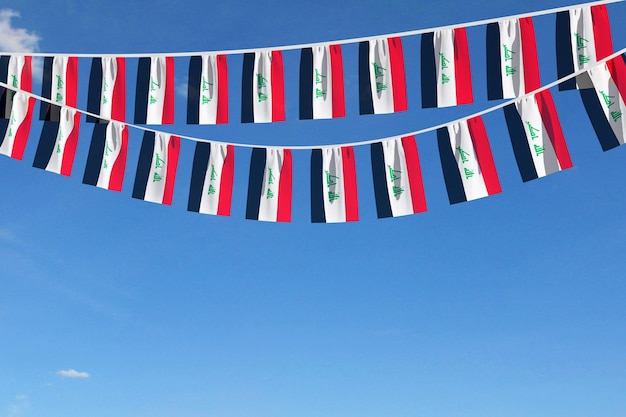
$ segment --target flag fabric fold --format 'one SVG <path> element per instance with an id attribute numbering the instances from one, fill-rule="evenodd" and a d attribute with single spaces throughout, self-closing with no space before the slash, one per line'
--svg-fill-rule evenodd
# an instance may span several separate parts
<path id="1" fill-rule="evenodd" d="M 137 84 L 135 103 L 135 114 L 134 121 L 138 124 L 174 124 L 174 57 L 157 56 L 140 58 L 138 63 Z"/>
<path id="2" fill-rule="evenodd" d="M 110 122 L 106 124 L 96 124 L 94 128 L 83 179 L 83 183 L 114 191 L 121 191 L 123 183 L 126 166 L 128 143 L 128 129 L 126 125 L 118 122 Z"/>
<path id="3" fill-rule="evenodd" d="M 260 51 L 253 53 L 246 53 L 243 60 L 241 117 L 243 123 L 258 123 L 277 122 L 285 120 L 285 104 L 283 59 L 281 51 Z"/>
<path id="4" fill-rule="evenodd" d="M 21 160 L 23 156 L 30 132 L 35 101 L 36 100 L 21 92 L 17 92 L 11 99 L 11 111 L 2 142 L 0 142 L 0 153 L 15 159 Z"/>
<path id="5" fill-rule="evenodd" d="M 311 164 L 311 214 L 313 223 L 329 223 L 358 221 L 358 195 L 354 151 L 352 147 L 346 146 L 344 147 L 332 147 L 313 150 Z"/>
<path id="6" fill-rule="evenodd" d="M 66 56 L 55 56 L 44 58 L 44 66 L 42 88 L 42 96 L 47 99 L 51 100 L 54 104 L 50 104 L 45 102 L 41 102 L 40 109 L 40 120 L 57 121 L 61 120 L 61 106 L 67 106 L 76 109 L 77 99 L 78 69 L 78 58 Z"/>
<path id="7" fill-rule="evenodd" d="M 197 142 L 194 156 L 188 204 L 188 211 L 206 214 L 230 216 L 234 174 L 234 146 L 229 144 Z"/>
<path id="8" fill-rule="evenodd" d="M 341 45 L 321 45 L 302 49 L 300 65 L 300 119 L 325 119 L 345 117 L 345 106 L 343 70 Z"/>
<path id="9" fill-rule="evenodd" d="M 292 155 L 290 149 L 272 148 L 254 148 L 252 152 L 246 213 L 246 219 L 275 222 L 291 222 L 292 195 Z"/>
<path id="10" fill-rule="evenodd" d="M 359 46 L 359 90 L 360 114 L 383 114 L 406 111 L 408 107 L 407 100 L 405 68 L 401 37 L 392 37 L 385 39 L 378 39 L 361 42 Z"/>
<path id="11" fill-rule="evenodd" d="M 91 113 L 100 115 L 102 119 L 91 116 L 87 116 L 87 122 L 97 122 L 106 123 L 110 120 L 114 120 L 123 123 L 126 119 L 126 62 L 124 57 L 103 57 L 101 58 L 93 58 L 90 75 L 88 92 L 87 111 Z"/>
<path id="12" fill-rule="evenodd" d="M 80 119 L 81 114 L 73 109 L 66 107 L 60 107 L 60 121 L 48 121 L 44 122 L 40 139 L 36 152 L 33 166 L 39 168 L 52 172 L 66 176 L 70 176 L 71 174 L 79 137 Z"/>
<path id="13" fill-rule="evenodd" d="M 504 108 L 505 116 L 514 152 L 520 173 L 524 182 L 542 177 L 572 167 L 572 163 L 552 96 L 549 90 L 545 90 L 535 95 L 523 98 L 519 101 Z"/>
<path id="14" fill-rule="evenodd" d="M 161 204 L 171 205 L 172 203 L 177 168 L 180 149 L 180 137 L 171 135 L 161 132 L 153 132 L 145 131 L 140 151 L 132 197 L 134 198 Z"/>
<path id="15" fill-rule="evenodd" d="M 4 88 L 0 87 L 0 119 L 9 119 L 11 116 L 13 99 L 17 91 L 20 90 L 28 92 L 32 92 L 32 56 L 13 55 L 9 56 L 0 56 L 0 80 L 15 89 Z"/>
<path id="16" fill-rule="evenodd" d="M 437 130 L 438 144 L 444 177 L 449 198 L 451 204 L 472 200 L 502 192 L 500 184 L 484 124 L 481 117 L 477 116 L 472 118 L 451 124 Z"/>
<path id="17" fill-rule="evenodd" d="M 454 28 L 423 34 L 421 40 L 421 54 L 422 106 L 425 108 L 454 106 L 473 103 L 472 79 L 467 36 L 465 28 Z"/>
<path id="18" fill-rule="evenodd" d="M 378 218 L 395 217 L 423 212 L 427 210 L 417 146 L 414 136 L 391 139 L 371 145 L 371 157 L 375 195 Z"/>
<path id="19" fill-rule="evenodd" d="M 227 55 L 206 54 L 199 56 L 192 56 L 190 60 L 188 84 L 187 124 L 223 124 L 228 123 L 228 80 Z"/>
<path id="20" fill-rule="evenodd" d="M 515 98 L 535 90 L 541 87 L 535 34 L 533 22 L 531 17 L 517 19 L 505 20 L 489 24 L 487 28 L 487 66 L 488 100 L 500 99 Z"/>

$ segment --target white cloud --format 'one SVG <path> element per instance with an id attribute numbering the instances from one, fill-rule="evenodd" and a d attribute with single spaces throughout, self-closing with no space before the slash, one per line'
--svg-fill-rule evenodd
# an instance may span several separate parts
<path id="1" fill-rule="evenodd" d="M 22 28 L 16 28 L 12 26 L 12 18 L 20 16 L 18 12 L 11 9 L 0 9 L 0 51 L 15 52 L 36 52 L 38 49 L 38 44 L 41 38 L 33 32 L 30 32 Z"/>
<path id="2" fill-rule="evenodd" d="M 89 378 L 90 375 L 86 372 L 79 372 L 73 369 L 70 369 L 66 370 L 61 370 L 57 371 L 57 375 L 67 378 Z"/>
<path id="3" fill-rule="evenodd" d="M 8 417 L 21 417 L 25 415 L 27 410 L 29 406 L 28 399 L 27 395 L 23 394 L 15 396 L 15 403 L 9 405 L 8 410 Z"/>

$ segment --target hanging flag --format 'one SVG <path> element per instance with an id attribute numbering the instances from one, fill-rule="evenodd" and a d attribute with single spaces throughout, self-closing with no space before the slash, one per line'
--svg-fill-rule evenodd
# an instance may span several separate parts
<path id="1" fill-rule="evenodd" d="M 66 107 L 60 107 L 60 121 L 46 121 L 43 126 L 39 144 L 37 148 L 33 165 L 35 167 L 66 176 L 70 176 L 78 142 L 81 114 L 73 109 Z"/>
<path id="2" fill-rule="evenodd" d="M 311 211 L 313 223 L 329 223 L 358 221 L 358 197 L 354 151 L 352 147 L 336 147 L 332 148 L 315 149 L 312 151 L 311 174 Z"/>
<path id="3" fill-rule="evenodd" d="M 477 116 L 469 119 L 454 123 L 437 131 L 439 152 L 449 199 L 451 204 L 472 200 L 502 192 L 486 132 L 481 116 Z"/>
<path id="4" fill-rule="evenodd" d="M 300 119 L 325 119 L 345 117 L 344 83 L 341 45 L 321 45 L 302 49 L 300 67 Z"/>
<path id="5" fill-rule="evenodd" d="M 1 143 L 0 141 L 0 153 L 15 159 L 22 159 L 30 131 L 35 100 L 22 92 L 18 92 L 12 97 L 11 104 L 11 112 L 6 130 Z"/>
<path id="6" fill-rule="evenodd" d="M 125 173 L 128 144 L 128 129 L 126 125 L 118 122 L 110 122 L 106 124 L 96 124 L 94 128 L 85 171 L 83 179 L 83 183 L 114 191 L 121 191 Z"/>
<path id="7" fill-rule="evenodd" d="M 371 145 L 371 158 L 376 202 L 378 218 L 395 217 L 423 212 L 427 210 L 420 165 L 416 142 L 414 136 L 391 139 Z"/>
<path id="8" fill-rule="evenodd" d="M 222 143 L 212 143 L 197 142 L 195 151 L 188 204 L 188 211 L 215 215 L 230 216 L 234 173 L 234 146 Z"/>
<path id="9" fill-rule="evenodd" d="M 93 58 L 92 63 L 89 84 L 87 107 L 87 111 L 91 113 L 100 115 L 102 119 L 96 118 L 91 116 L 87 116 L 87 122 L 96 122 L 107 123 L 109 119 L 121 122 L 126 121 L 126 81 L 125 58 L 121 57 L 103 57 L 101 58 Z"/>
<path id="10" fill-rule="evenodd" d="M 590 68 L 595 63 L 613 53 L 610 25 L 606 4 L 592 6 L 586 6 L 557 13 L 556 26 L 556 36 L 557 70 L 559 79 L 585 68 Z M 577 77 L 560 84 L 558 90 L 593 88 L 587 77 Z"/>
<path id="11" fill-rule="evenodd" d="M 189 70 L 188 93 L 187 124 L 223 124 L 228 123 L 228 78 L 227 59 L 226 55 L 220 55 L 208 54 L 200 56 L 192 56 L 190 62 Z"/>
<path id="12" fill-rule="evenodd" d="M 408 109 L 403 50 L 400 36 L 386 39 L 379 39 L 361 42 L 359 48 L 359 80 L 360 114 L 383 114 L 404 111 Z"/>
<path id="13" fill-rule="evenodd" d="M 76 109 L 77 99 L 78 67 L 78 59 L 75 57 L 63 56 L 55 56 L 44 58 L 44 66 L 42 88 L 42 96 L 52 101 L 54 105 L 45 102 L 41 102 L 40 109 L 40 119 L 50 121 L 60 121 L 61 106 L 67 106 Z"/>
<path id="14" fill-rule="evenodd" d="M 11 116 L 13 99 L 17 91 L 20 90 L 28 92 L 32 92 L 32 57 L 20 55 L 14 55 L 10 56 L 4 56 L 0 57 L 0 80 L 14 89 L 5 88 L 0 88 L 0 119 L 9 119 Z"/>
<path id="15" fill-rule="evenodd" d="M 626 64 L 622 55 L 604 63 L 593 67 L 587 71 L 594 89 L 581 89 L 580 94 L 593 127 L 604 151 L 614 148 L 625 143 L 626 139 L 626 122 L 623 116 L 626 111 L 625 101 L 626 93 Z"/>
<path id="16" fill-rule="evenodd" d="M 152 132 L 146 131 L 143 138 L 132 196 L 134 198 L 161 204 L 171 205 L 172 203 L 175 181 L 180 148 L 180 138 L 163 132 Z"/>
<path id="17" fill-rule="evenodd" d="M 246 219 L 276 222 L 291 222 L 292 193 L 292 155 L 290 149 L 268 148 L 254 148 L 252 152 L 246 213 Z"/>
<path id="18" fill-rule="evenodd" d="M 422 35 L 421 46 L 422 90 L 422 104 L 424 108 L 453 106 L 473 103 L 472 80 L 467 37 L 465 28 L 456 28 L 454 29 L 446 29 Z"/>
<path id="19" fill-rule="evenodd" d="M 572 163 L 550 90 L 545 90 L 533 96 L 526 97 L 515 103 L 504 107 L 505 116 L 519 170 L 524 182 L 542 177 L 572 167 Z"/>
<path id="20" fill-rule="evenodd" d="M 244 53 L 243 69 L 242 98 L 242 123 L 256 123 L 277 122 L 285 120 L 285 108 L 283 62 L 282 51 L 261 51 L 254 53 Z"/>
<path id="21" fill-rule="evenodd" d="M 488 99 L 492 100 L 497 99 L 515 98 L 535 90 L 541 87 L 535 35 L 532 17 L 518 19 L 504 20 L 496 23 L 492 23 L 487 26 L 487 65 Z"/>
<path id="22" fill-rule="evenodd" d="M 174 124 L 174 57 L 157 56 L 153 57 L 140 58 L 138 64 L 137 86 L 135 102 L 135 123 L 142 124 Z"/>

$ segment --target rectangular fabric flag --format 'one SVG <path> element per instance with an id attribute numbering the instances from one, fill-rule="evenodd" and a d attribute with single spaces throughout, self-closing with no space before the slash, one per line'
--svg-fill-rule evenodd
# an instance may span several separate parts
<path id="1" fill-rule="evenodd" d="M 552 96 L 549 90 L 545 90 L 533 96 L 526 97 L 515 103 L 504 107 L 505 116 L 519 170 L 524 182 L 542 177 L 572 167 L 572 163 Z"/>
<path id="2" fill-rule="evenodd" d="M 100 58 L 93 58 L 92 63 L 89 84 L 87 108 L 88 112 L 101 115 L 102 120 L 91 116 L 87 116 L 87 122 L 96 122 L 107 123 L 109 119 L 121 122 L 126 121 L 126 81 L 125 58 L 121 57 L 104 57 Z"/>
<path id="3" fill-rule="evenodd" d="M 439 151 L 450 204 L 473 200 L 501 192 L 500 184 L 484 124 L 481 117 L 477 116 L 469 119 L 454 123 L 437 131 Z"/>
<path id="4" fill-rule="evenodd" d="M 126 165 L 128 144 L 128 129 L 126 125 L 118 122 L 110 122 L 106 124 L 96 124 L 94 128 L 85 171 L 83 179 L 83 183 L 114 191 L 121 191 L 123 183 Z"/>
<path id="5" fill-rule="evenodd" d="M 132 196 L 134 198 L 161 204 L 171 205 L 172 203 L 177 167 L 180 149 L 180 137 L 171 135 L 161 132 L 152 132 L 146 131 L 143 138 Z"/>
<path id="6" fill-rule="evenodd" d="M 0 57 L 0 80 L 14 89 L 0 88 L 0 119 L 9 119 L 11 116 L 13 99 L 17 91 L 20 90 L 28 92 L 32 92 L 32 57 L 20 55 L 14 55 L 10 56 L 4 56 Z"/>
<path id="7" fill-rule="evenodd" d="M 212 143 L 198 142 L 195 151 L 188 204 L 188 211 L 214 215 L 230 216 L 231 207 L 234 172 L 234 149 L 233 145 L 211 142 Z"/>
<path id="8" fill-rule="evenodd" d="M 311 174 L 311 214 L 313 223 L 329 223 L 358 221 L 358 195 L 354 151 L 352 147 L 335 147 L 331 148 L 316 149 L 312 150 Z"/>
<path id="9" fill-rule="evenodd" d="M 49 121 L 44 122 L 39 144 L 37 148 L 33 165 L 35 167 L 66 176 L 70 176 L 77 147 L 79 135 L 80 121 L 81 114 L 73 109 L 66 107 L 61 107 L 60 112 L 60 116 L 61 120 L 59 122 Z"/>
<path id="10" fill-rule="evenodd" d="M 580 94 L 593 127 L 604 151 L 614 148 L 625 143 L 626 139 L 626 122 L 623 116 L 626 111 L 625 101 L 626 93 L 626 65 L 623 55 L 589 69 L 588 74 L 594 89 L 581 89 Z"/>
<path id="11" fill-rule="evenodd" d="M 174 124 L 174 96 L 175 92 L 174 77 L 174 57 L 156 56 L 150 57 L 140 58 L 138 64 L 137 85 L 135 103 L 135 123 L 140 124 Z"/>
<path id="12" fill-rule="evenodd" d="M 223 124 L 228 123 L 228 78 L 227 59 L 226 55 L 207 54 L 199 56 L 192 56 L 190 62 L 188 84 L 188 97 L 187 120 L 187 124 Z"/>
<path id="13" fill-rule="evenodd" d="M 408 107 L 407 100 L 405 71 L 402 41 L 400 37 L 387 38 L 361 42 L 359 48 L 359 82 L 360 114 L 383 114 L 406 111 Z"/>
<path id="14" fill-rule="evenodd" d="M 67 106 L 76 109 L 77 99 L 78 67 L 78 59 L 75 57 L 63 56 L 55 56 L 44 58 L 44 67 L 42 87 L 42 96 L 52 101 L 54 105 L 45 102 L 41 102 L 40 109 L 40 119 L 50 121 L 61 121 L 61 106 Z"/>
<path id="15" fill-rule="evenodd" d="M 242 123 L 263 123 L 285 121 L 284 75 L 282 51 L 261 51 L 253 53 L 244 54 L 242 82 Z"/>
<path id="16" fill-rule="evenodd" d="M 557 13 L 556 31 L 557 70 L 559 79 L 582 69 L 589 68 L 596 62 L 608 56 L 613 53 L 610 25 L 606 4 L 592 6 L 586 6 Z M 593 88 L 587 77 L 578 77 L 559 84 L 559 90 L 565 90 L 589 88 Z"/>
<path id="17" fill-rule="evenodd" d="M 422 91 L 422 104 L 424 108 L 453 106 L 473 103 L 472 78 L 467 37 L 465 28 L 457 28 L 453 29 L 446 29 L 422 35 L 421 45 Z"/>
<path id="18" fill-rule="evenodd" d="M 254 148 L 252 152 L 246 213 L 246 219 L 275 222 L 291 222 L 292 195 L 292 155 L 290 149 L 270 148 Z"/>
<path id="19" fill-rule="evenodd" d="M 536 41 L 532 17 L 504 20 L 496 23 L 492 23 L 487 26 L 487 68 L 488 100 L 515 98 L 535 90 L 541 87 Z"/>
<path id="20" fill-rule="evenodd" d="M 300 119 L 325 119 L 345 117 L 344 82 L 341 45 L 321 45 L 302 49 L 300 67 Z"/>
<path id="21" fill-rule="evenodd" d="M 376 202 L 378 218 L 395 217 L 427 211 L 420 165 L 416 142 L 414 136 L 391 139 L 371 145 L 371 158 Z"/>
<path id="22" fill-rule="evenodd" d="M 12 158 L 21 160 L 23 156 L 30 132 L 35 99 L 28 96 L 22 92 L 18 92 L 13 96 L 11 106 L 12 108 L 7 127 L 0 146 L 0 153 L 8 156 Z"/>

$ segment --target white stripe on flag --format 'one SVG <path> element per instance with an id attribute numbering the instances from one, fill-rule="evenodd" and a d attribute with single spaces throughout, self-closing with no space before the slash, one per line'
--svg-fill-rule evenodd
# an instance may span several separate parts
<path id="1" fill-rule="evenodd" d="M 25 56 L 14 56 L 16 55 L 10 57 L 8 66 L 7 79 L 7 84 L 12 87 L 18 89 L 22 89 L 21 83 L 22 73 L 24 68 L 25 62 Z M 6 96 L 6 100 L 5 113 L 3 117 L 8 119 L 11 115 L 13 97 L 15 90 L 8 90 Z"/>
<path id="2" fill-rule="evenodd" d="M 519 22 L 516 18 L 512 20 L 506 20 L 498 22 L 499 26 L 500 38 L 501 73 L 502 83 L 503 98 L 514 98 L 519 96 L 525 94 L 524 75 L 523 56 L 520 27 Z"/>
<path id="3" fill-rule="evenodd" d="M 55 56 L 53 61 L 51 87 L 51 100 L 58 105 L 63 105 L 67 104 L 66 90 L 67 78 L 67 68 L 69 60 L 69 57 L 63 57 Z"/>
<path id="4" fill-rule="evenodd" d="M 324 192 L 323 197 L 326 223 L 341 222 L 346 222 L 346 213 L 345 190 L 342 153 L 341 147 L 333 148 L 322 148 L 322 181 Z"/>
<path id="5" fill-rule="evenodd" d="M 596 62 L 596 53 L 594 32 L 592 15 L 590 6 L 570 10 L 569 15 L 570 18 L 571 40 L 574 68 L 574 73 L 584 68 L 588 68 Z M 583 75 L 576 78 L 578 88 L 594 88 L 589 83 L 589 79 Z"/>
<path id="6" fill-rule="evenodd" d="M 201 56 L 202 64 L 200 85 L 199 110 L 199 124 L 216 124 L 217 118 L 218 101 L 219 75 L 217 66 L 216 55 L 212 54 Z"/>
<path id="7" fill-rule="evenodd" d="M 271 77 L 272 59 L 272 51 L 255 52 L 254 72 L 253 77 L 253 92 L 252 97 L 253 101 L 254 121 L 256 123 L 272 122 L 272 81 Z"/>
<path id="8" fill-rule="evenodd" d="M 155 132 L 154 147 L 151 168 L 145 193 L 144 200 L 157 203 L 162 203 L 165 191 L 167 176 L 168 146 L 170 138 L 169 134 L 162 132 Z"/>
<path id="9" fill-rule="evenodd" d="M 437 85 L 437 107 L 456 106 L 457 104 L 456 79 L 454 37 L 454 29 L 446 29 L 434 32 L 434 46 L 436 67 Z"/>
<path id="10" fill-rule="evenodd" d="M 201 213 L 217 215 L 218 211 L 221 187 L 222 183 L 222 174 L 225 161 L 227 155 L 228 145 L 224 143 L 218 143 L 210 142 L 210 154 L 205 179 L 203 185 L 201 201 L 199 211 Z"/>
<path id="11" fill-rule="evenodd" d="M 67 107 L 61 107 L 59 126 L 56 141 L 46 168 L 46 170 L 55 173 L 60 174 L 65 153 L 65 146 L 68 139 L 74 128 L 74 117 L 76 113 L 74 110 Z"/>
<path id="12" fill-rule="evenodd" d="M 486 187 L 468 126 L 466 121 L 462 121 L 448 126 L 447 127 L 449 133 L 451 145 L 461 178 L 467 201 L 489 196 Z"/>
<path id="13" fill-rule="evenodd" d="M 330 52 L 330 45 L 312 46 L 313 58 L 313 82 L 312 86 L 313 108 L 313 119 L 328 119 L 333 117 L 332 74 L 332 70 Z"/>
<path id="14" fill-rule="evenodd" d="M 369 50 L 370 66 L 369 70 L 370 78 L 370 86 L 372 94 L 373 109 L 375 114 L 394 113 L 394 103 L 393 84 L 391 68 L 391 63 L 388 39 L 369 40 Z"/>
<path id="15" fill-rule="evenodd" d="M 105 119 L 111 119 L 112 115 L 113 93 L 116 79 L 118 74 L 117 61 L 116 57 L 101 57 L 102 72 L 103 76 L 101 91 L 100 116 Z"/>
<path id="16" fill-rule="evenodd" d="M 96 186 L 105 189 L 109 189 L 109 186 L 113 167 L 121 151 L 123 141 L 122 136 L 123 132 L 126 127 L 124 124 L 113 122 L 109 122 L 106 129 L 105 138 L 105 146 L 103 156 L 102 164 Z"/>
<path id="17" fill-rule="evenodd" d="M 404 148 L 402 142 L 402 137 L 392 139 L 382 142 L 383 153 L 385 163 L 388 194 L 393 217 L 413 214 L 413 205 L 407 163 Z"/>
<path id="18" fill-rule="evenodd" d="M 29 103 L 29 96 L 21 92 L 17 92 L 13 98 L 13 103 L 12 110 L 9 116 L 9 124 L 6 131 L 4 139 L 0 148 L 0 154 L 11 156 L 13 151 L 16 135 L 19 128 L 25 120 L 28 113 Z"/>
<path id="19" fill-rule="evenodd" d="M 278 209 L 279 193 L 280 175 L 284 160 L 284 150 L 275 148 L 266 148 L 266 162 L 263 180 L 262 193 L 260 199 L 258 220 L 263 221 L 277 221 Z"/>
<path id="20" fill-rule="evenodd" d="M 148 98 L 147 113 L 146 124 L 162 124 L 163 120 L 164 107 L 165 103 L 165 97 L 167 78 L 167 57 L 163 56 L 151 58 L 150 74 Z"/>
<path id="21" fill-rule="evenodd" d="M 611 74 L 606 64 L 601 64 L 589 69 L 588 73 L 591 80 L 600 104 L 607 120 L 620 144 L 624 144 L 626 140 L 626 121 L 623 116 L 626 109 L 624 101 L 620 94 L 617 86 L 611 76 Z"/>

